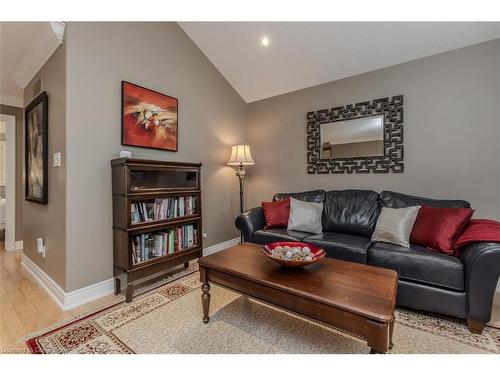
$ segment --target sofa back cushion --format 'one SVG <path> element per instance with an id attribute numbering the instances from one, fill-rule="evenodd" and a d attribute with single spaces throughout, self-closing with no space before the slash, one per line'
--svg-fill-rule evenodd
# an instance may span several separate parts
<path id="1" fill-rule="evenodd" d="M 469 202 L 462 200 L 454 200 L 434 199 L 415 196 L 408 195 L 400 193 L 389 191 L 382 191 L 380 194 L 380 198 L 382 207 L 395 208 L 402 208 L 410 206 L 428 206 L 440 208 L 470 208 Z"/>
<path id="2" fill-rule="evenodd" d="M 380 212 L 379 201 L 379 194 L 373 191 L 367 190 L 342 190 L 340 191 L 330 191 L 326 193 L 322 220 L 323 226 L 323 232 L 337 232 L 360 235 L 370 237 L 373 232 Z"/>
<path id="3" fill-rule="evenodd" d="M 273 201 L 277 201 L 289 198 L 293 198 L 299 200 L 308 202 L 323 203 L 325 199 L 325 190 L 314 190 L 310 191 L 295 193 L 278 193 L 273 197 Z"/>

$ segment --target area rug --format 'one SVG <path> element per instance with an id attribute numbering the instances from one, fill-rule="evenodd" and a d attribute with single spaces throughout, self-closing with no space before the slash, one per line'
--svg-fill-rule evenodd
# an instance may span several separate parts
<path id="1" fill-rule="evenodd" d="M 365 342 L 348 334 L 297 315 L 243 296 L 213 284 L 211 291 L 210 322 L 203 325 L 199 273 L 196 271 L 136 297 L 131 303 L 122 302 L 38 335 L 25 342 L 32 353 L 204 353 L 368 353 L 369 349 Z M 394 331 L 394 348 L 388 353 L 500 353 L 500 330 L 487 326 L 482 335 L 471 335 L 463 321 L 398 309 Z"/>

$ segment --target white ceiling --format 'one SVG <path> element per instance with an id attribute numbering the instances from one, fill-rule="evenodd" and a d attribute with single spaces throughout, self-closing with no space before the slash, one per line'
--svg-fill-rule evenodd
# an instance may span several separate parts
<path id="1" fill-rule="evenodd" d="M 12 78 L 12 74 L 24 53 L 26 48 L 35 36 L 36 31 L 42 22 L 0 22 L 0 99 L 3 104 L 18 106 L 22 106 L 22 88 L 16 85 Z"/>
<path id="2" fill-rule="evenodd" d="M 500 37 L 500 23 L 454 22 L 422 22 L 418 23 L 360 22 L 179 22 L 182 28 L 241 96 L 247 103 L 296 90 L 402 63 L 446 51 Z M 260 39 L 266 35 L 270 41 L 269 47 L 261 46 Z"/>

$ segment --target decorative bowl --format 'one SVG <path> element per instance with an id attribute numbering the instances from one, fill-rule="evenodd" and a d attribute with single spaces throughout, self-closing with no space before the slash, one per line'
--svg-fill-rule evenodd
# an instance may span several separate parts
<path id="1" fill-rule="evenodd" d="M 311 244 L 300 242 L 275 242 L 263 246 L 261 250 L 267 257 L 280 264 L 284 266 L 294 268 L 298 268 L 303 267 L 316 262 L 321 259 L 326 255 L 325 251 L 323 249 Z M 278 247 L 287 248 L 285 247 L 292 248 L 300 247 L 301 249 L 305 248 L 309 248 L 310 252 L 310 259 L 304 260 L 282 259 L 277 258 L 272 255 L 273 251 Z"/>

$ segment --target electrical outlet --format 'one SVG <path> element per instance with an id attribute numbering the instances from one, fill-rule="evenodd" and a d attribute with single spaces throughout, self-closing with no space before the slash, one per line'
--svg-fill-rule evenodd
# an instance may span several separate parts
<path id="1" fill-rule="evenodd" d="M 42 257 L 45 258 L 46 249 L 45 246 L 43 238 L 37 238 L 37 252 L 42 254 Z"/>
<path id="2" fill-rule="evenodd" d="M 58 152 L 53 154 L 53 167 L 60 167 L 61 165 L 61 152 Z"/>
<path id="3" fill-rule="evenodd" d="M 203 233 L 202 235 L 202 239 L 203 237 L 204 239 L 207 238 L 207 234 L 205 233 Z"/>

